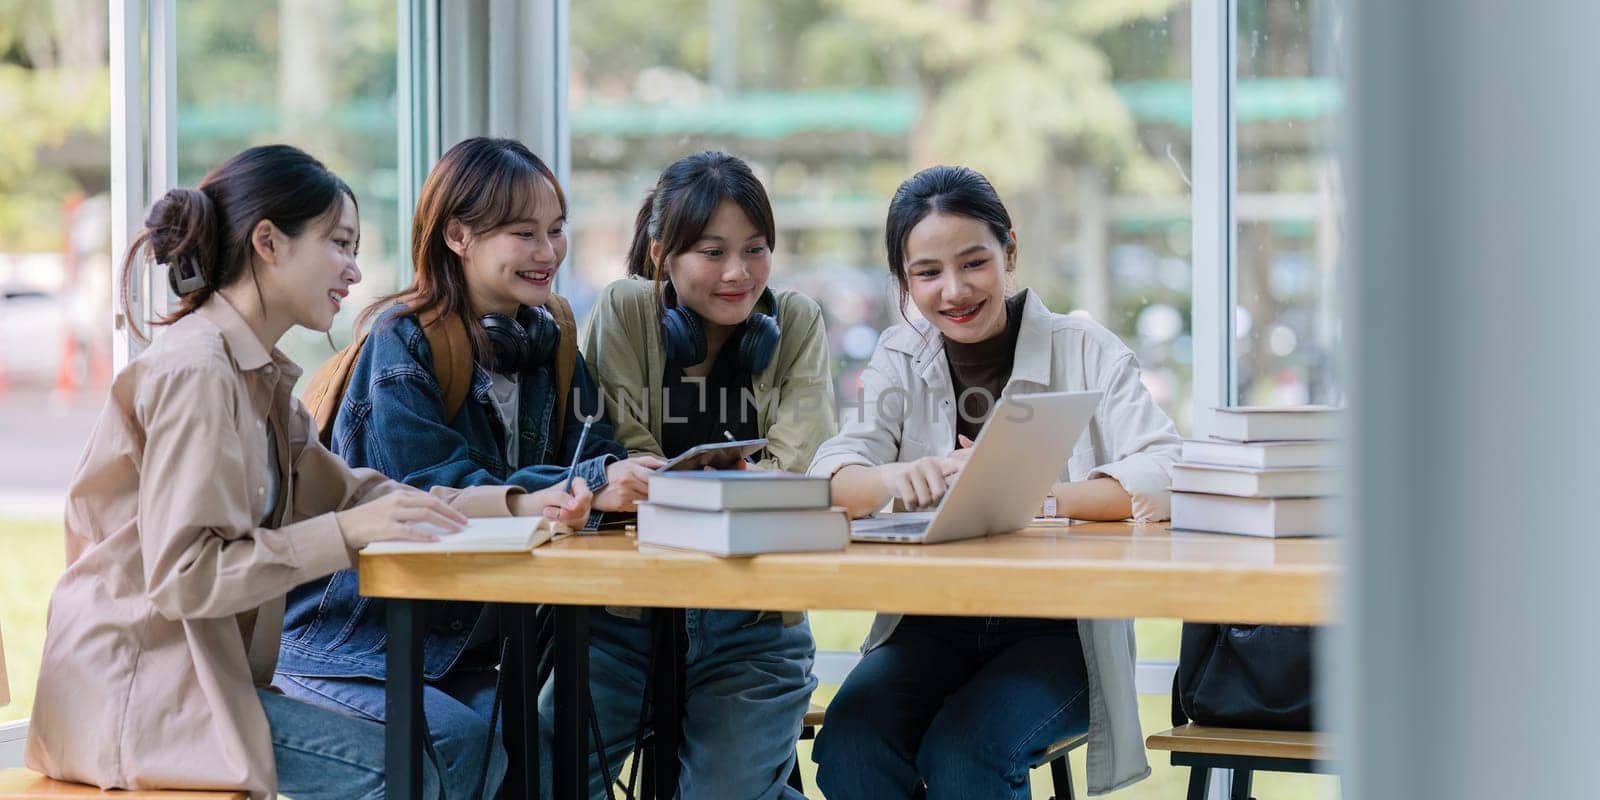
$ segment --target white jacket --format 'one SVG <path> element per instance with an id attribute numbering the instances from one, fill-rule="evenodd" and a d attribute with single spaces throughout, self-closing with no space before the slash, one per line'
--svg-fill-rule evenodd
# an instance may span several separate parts
<path id="1" fill-rule="evenodd" d="M 1133 515 L 1140 522 L 1168 519 L 1170 506 L 1170 470 L 1181 445 L 1175 427 L 1143 387 L 1134 353 L 1110 331 L 1089 319 L 1052 313 L 1031 291 L 1025 303 L 1012 372 L 1003 394 L 1051 391 L 1099 390 L 1105 395 L 1058 481 L 1076 481 L 1105 475 L 1117 479 L 1132 497 Z M 949 453 L 956 441 L 955 395 L 941 336 L 925 319 L 886 330 L 861 378 L 861 405 L 844 409 L 840 433 L 819 447 L 808 473 L 828 477 L 847 465 L 874 466 Z M 1079 620 L 1079 629 L 1089 676 L 1090 704 L 1087 779 L 1091 795 L 1114 791 L 1149 775 L 1138 712 L 1135 685 L 1135 644 L 1130 620 Z M 868 652 L 888 639 L 902 615 L 879 614 L 862 649 Z"/>

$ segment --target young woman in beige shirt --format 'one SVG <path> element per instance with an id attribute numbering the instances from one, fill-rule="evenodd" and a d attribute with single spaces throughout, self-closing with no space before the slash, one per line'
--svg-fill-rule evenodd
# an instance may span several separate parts
<path id="1" fill-rule="evenodd" d="M 274 345 L 294 325 L 325 332 L 360 273 L 355 261 L 359 230 L 355 199 L 346 184 L 305 152 L 282 145 L 247 149 L 213 171 L 194 189 L 174 189 L 155 204 L 124 266 L 124 286 L 142 252 L 169 266 L 169 283 L 182 305 L 161 323 L 171 326 L 117 376 L 69 491 L 66 513 L 67 569 L 53 594 L 26 762 L 51 777 L 115 788 L 241 789 L 262 800 L 281 790 L 301 800 L 383 797 L 383 740 L 379 725 L 276 695 L 270 690 L 287 590 L 353 564 L 355 551 L 374 540 L 430 538 L 418 524 L 458 531 L 468 516 L 565 515 L 568 497 L 557 488 L 531 494 L 503 486 L 421 493 L 368 470 L 353 470 L 320 445 L 307 411 L 290 395 L 301 370 Z M 427 764 L 424 783 L 437 788 L 437 770 Z"/>

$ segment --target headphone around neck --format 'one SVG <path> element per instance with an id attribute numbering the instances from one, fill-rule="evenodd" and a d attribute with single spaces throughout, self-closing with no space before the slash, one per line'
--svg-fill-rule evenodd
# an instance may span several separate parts
<path id="1" fill-rule="evenodd" d="M 489 368 L 496 372 L 508 375 L 519 374 L 531 368 L 549 364 L 556 354 L 560 341 L 560 330 L 553 316 L 544 307 L 522 307 L 515 318 L 497 313 L 484 314 L 480 320 L 489 339 L 491 347 Z"/>
<path id="2" fill-rule="evenodd" d="M 668 278 L 662 292 L 661 326 L 666 358 L 669 363 L 687 366 L 702 363 L 707 358 L 707 344 L 701 320 L 698 314 L 676 302 L 676 292 Z M 777 321 L 779 310 L 776 295 L 767 286 L 760 297 L 769 304 L 774 312 L 770 315 L 754 311 L 743 325 L 742 332 L 737 335 L 738 365 L 752 376 L 765 370 L 776 353 L 782 331 Z"/>

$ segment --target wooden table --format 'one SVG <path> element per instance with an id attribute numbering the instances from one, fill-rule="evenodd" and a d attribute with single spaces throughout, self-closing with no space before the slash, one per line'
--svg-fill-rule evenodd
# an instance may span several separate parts
<path id="1" fill-rule="evenodd" d="M 533 662 L 528 629 L 533 604 L 555 605 L 557 727 L 555 782 L 557 797 L 583 797 L 587 764 L 584 742 L 587 680 L 587 606 L 618 605 L 655 608 L 792 609 L 858 609 L 908 613 L 1083 618 L 1169 617 L 1195 621 L 1277 624 L 1320 624 L 1333 622 L 1341 543 L 1326 539 L 1275 540 L 1169 532 L 1164 524 L 1088 523 L 1065 526 L 1040 526 L 1016 533 L 930 546 L 857 544 L 841 552 L 774 555 L 737 559 L 637 546 L 629 535 L 574 536 L 525 554 L 396 554 L 360 557 L 360 592 L 388 599 L 390 633 L 388 759 L 392 797 L 419 797 L 421 616 L 416 601 L 450 599 L 502 603 L 515 610 L 511 670 Z M 538 687 L 517 687 L 508 679 L 506 736 L 516 782 L 533 781 L 527 796 L 537 791 L 537 763 L 517 765 L 536 755 L 532 705 Z"/>

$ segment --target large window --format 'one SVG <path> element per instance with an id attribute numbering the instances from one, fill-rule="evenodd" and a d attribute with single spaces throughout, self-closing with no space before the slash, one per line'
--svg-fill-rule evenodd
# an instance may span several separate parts
<path id="1" fill-rule="evenodd" d="M 176 38 L 178 185 L 194 186 L 208 170 L 248 146 L 283 142 L 301 147 L 324 162 L 350 184 L 359 202 L 361 221 L 360 265 L 363 277 L 334 325 L 335 344 L 346 342 L 356 315 L 373 299 L 396 290 L 398 282 L 409 275 L 408 245 L 399 242 L 399 163 L 396 72 L 397 4 L 391 0 L 351 0 L 339 3 L 305 0 L 244 4 L 227 0 L 187 0 L 177 5 Z M 310 373 L 332 352 L 325 336 L 296 328 L 279 346 Z"/>
<path id="2" fill-rule="evenodd" d="M 62 500 L 75 465 L 102 404 L 111 373 L 113 274 L 122 254 L 112 252 L 109 37 L 125 34 L 109 25 L 106 2 L 25 0 L 0 28 L 0 107 L 7 109 L 8 133 L 0 138 L 0 495 L 0 610 L 13 702 L 0 711 L 0 722 L 26 718 L 31 710 L 48 598 L 63 565 Z M 191 187 L 212 167 L 247 146 L 272 142 L 295 143 L 323 160 L 351 184 L 362 208 L 361 283 L 334 327 L 335 342 L 342 343 L 364 301 L 396 289 L 408 260 L 400 243 L 396 58 L 397 4 L 390 0 L 238 2 L 186 0 L 149 6 L 174 9 L 177 183 Z M 308 371 L 331 353 L 326 337 L 295 330 L 281 346 Z M 145 198 L 133 199 L 133 213 L 142 220 Z"/>
<path id="3" fill-rule="evenodd" d="M 12 702 L 0 710 L 0 724 L 29 716 L 42 646 L 47 600 L 64 563 L 61 522 L 63 493 L 106 392 L 111 372 L 111 333 L 107 323 L 111 283 L 108 112 L 107 7 L 103 1 L 52 2 L 7 2 L 0 30 L 0 117 L 5 120 L 0 139 L 0 614 Z M 0 754 L 21 747 L 0 735 Z"/>
<path id="4" fill-rule="evenodd" d="M 1240 403 L 1264 405 L 1338 403 L 1342 398 L 1335 363 L 1339 340 L 1338 284 L 1342 233 L 1342 194 L 1335 136 L 1342 97 L 1339 0 L 1239 0 L 1237 42 L 1237 204 L 1235 346 L 1236 384 Z"/>
<path id="5" fill-rule="evenodd" d="M 884 328 L 901 320 L 884 257 L 883 229 L 888 200 L 898 183 L 928 164 L 960 162 L 990 176 L 1012 213 L 1021 242 L 1018 284 L 1036 290 L 1053 309 L 1089 314 L 1139 350 L 1148 386 L 1165 409 L 1186 424 L 1189 393 L 1188 13 L 1185 2 L 1022 4 L 689 0 L 647 6 L 616 0 L 572 3 L 570 86 L 572 257 L 566 288 L 581 313 L 601 285 L 620 276 L 634 216 L 646 190 L 670 161 L 700 149 L 720 148 L 750 160 L 769 188 L 779 229 L 773 283 L 811 293 L 825 308 L 841 397 L 855 397 L 855 378 Z M 926 22 L 908 27 L 907 14 Z"/>

